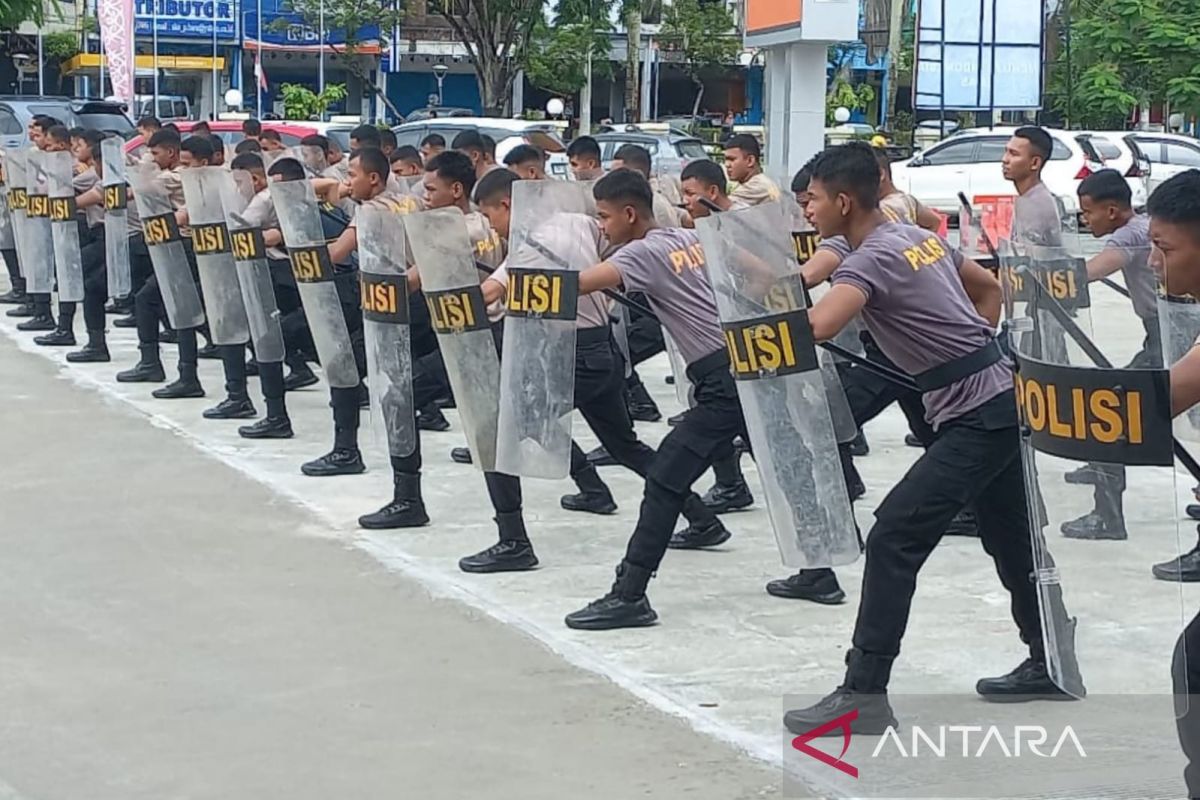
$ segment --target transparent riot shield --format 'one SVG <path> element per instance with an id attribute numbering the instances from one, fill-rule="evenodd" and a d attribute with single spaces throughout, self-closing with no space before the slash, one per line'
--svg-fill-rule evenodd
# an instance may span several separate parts
<path id="1" fill-rule="evenodd" d="M 687 363 L 665 327 L 661 330 L 664 341 L 664 348 L 668 357 L 668 362 L 672 372 L 673 384 L 677 400 L 684 409 L 690 408 L 691 402 L 691 382 L 686 373 Z"/>
<path id="2" fill-rule="evenodd" d="M 158 177 L 160 170 L 153 162 L 128 166 L 127 173 L 134 195 L 147 247 L 169 321 L 175 329 L 197 328 L 205 322 L 204 309 L 168 192 Z"/>
<path id="3" fill-rule="evenodd" d="M 230 180 L 220 182 L 221 200 L 250 333 L 250 338 L 256 359 L 263 363 L 279 363 L 284 360 L 286 349 L 263 236 L 263 230 L 245 217 L 246 210 L 255 195 L 253 180 L 249 172 L 235 170 L 230 173 Z"/>
<path id="4" fill-rule="evenodd" d="M 457 208 L 444 208 L 404 216 L 403 221 L 414 262 L 421 275 L 422 289 L 430 311 L 432 326 L 437 335 L 458 410 L 476 466 L 484 471 L 495 471 L 500 378 L 500 364 L 495 342 L 484 304 L 470 238 L 464 216 Z"/>
<path id="5" fill-rule="evenodd" d="M 195 167 L 181 170 L 181 175 L 191 237 L 212 339 L 216 345 L 237 345 L 249 342 L 249 326 L 233 256 L 222 203 L 222 187 L 232 181 L 229 171 L 221 167 Z"/>
<path id="6" fill-rule="evenodd" d="M 512 211 L 500 391 L 499 420 L 496 465 L 500 472 L 527 477 L 558 479 L 569 474 L 573 409 L 579 271 L 598 262 L 599 233 L 591 212 L 595 205 L 586 187 L 572 182 L 550 181 L 518 181 L 512 188 Z"/>
<path id="7" fill-rule="evenodd" d="M 11 205 L 7 182 L 7 153 L 0 148 L 0 250 L 11 249 L 15 248 L 15 242 L 11 214 Z"/>
<path id="8" fill-rule="evenodd" d="M 268 183 L 301 298 L 305 314 L 322 367 L 331 386 L 339 388 L 352 388 L 359 385 L 360 378 L 348 330 L 334 280 L 334 271 L 327 247 L 317 200 L 309 180 L 293 181 L 272 181 Z"/>
<path id="9" fill-rule="evenodd" d="M 102 179 L 105 215 L 104 220 L 108 295 L 113 298 L 124 298 L 132 292 L 132 281 L 129 249 L 128 188 L 123 142 L 120 137 L 110 136 L 101 141 Z"/>
<path id="10" fill-rule="evenodd" d="M 53 291 L 55 278 L 53 235 L 51 228 L 47 178 L 44 159 L 45 154 L 35 148 L 29 148 L 28 153 L 26 179 L 27 197 L 25 237 L 28 262 L 26 266 L 27 292 L 49 294 Z"/>
<path id="11" fill-rule="evenodd" d="M 28 281 L 28 227 L 27 214 L 28 200 L 27 183 L 28 159 L 27 152 L 22 149 L 14 149 L 6 152 L 5 169 L 7 184 L 7 200 L 13 232 L 13 243 L 18 255 L 18 265 L 21 276 Z"/>
<path id="12" fill-rule="evenodd" d="M 368 384 L 371 404 L 371 421 L 376 440 L 383 444 L 391 457 L 406 457 L 415 450 L 417 434 L 412 391 L 412 360 L 407 283 L 407 247 L 403 227 L 395 213 L 367 204 L 356 215 Z"/>
<path id="13" fill-rule="evenodd" d="M 51 228 L 59 299 L 66 302 L 82 302 L 84 295 L 83 272 L 73 179 L 74 157 L 68 151 L 48 152 L 43 155 L 47 179 Z"/>
<path id="14" fill-rule="evenodd" d="M 828 567 L 855 562 L 861 549 L 843 475 L 828 402 L 805 307 L 803 286 L 787 229 L 780 223 L 778 206 L 766 205 L 715 215 L 697 221 L 697 232 L 703 246 L 753 451 L 767 498 L 768 511 L 785 565 L 801 568 Z"/>
<path id="15" fill-rule="evenodd" d="M 1128 302 L 1114 300 L 1102 310 L 1104 324 L 1091 331 L 1092 308 L 1084 262 L 1062 249 L 1000 243 L 1005 314 L 1016 371 L 1015 383 L 1021 427 L 1020 449 L 1047 668 L 1052 681 L 1069 695 L 1168 690 L 1170 677 L 1161 665 L 1182 628 L 1183 607 L 1181 588 L 1151 584 L 1147 568 L 1180 552 L 1175 518 L 1173 454 L 1168 374 L 1162 369 L 1114 368 L 1130 361 L 1143 338 L 1144 328 Z"/>

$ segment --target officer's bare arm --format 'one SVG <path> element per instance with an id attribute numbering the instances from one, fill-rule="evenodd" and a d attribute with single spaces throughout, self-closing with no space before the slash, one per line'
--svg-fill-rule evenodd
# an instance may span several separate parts
<path id="1" fill-rule="evenodd" d="M 186 207 L 181 207 L 175 211 L 176 220 L 178 225 L 183 226 L 187 226 L 190 218 Z"/>
<path id="2" fill-rule="evenodd" d="M 966 293 L 978 312 L 982 316 L 994 327 L 999 326 L 1002 296 L 1002 291 L 999 281 L 992 273 L 969 258 L 964 258 L 959 273 Z"/>
<path id="3" fill-rule="evenodd" d="M 916 220 L 918 226 L 927 230 L 935 232 L 941 227 L 941 217 L 935 212 L 921 204 L 918 200 Z"/>
<path id="4" fill-rule="evenodd" d="M 858 288 L 845 284 L 836 284 L 809 310 L 808 317 L 816 341 L 827 341 L 835 336 L 860 313 L 866 303 L 866 295 Z"/>
<path id="5" fill-rule="evenodd" d="M 489 306 L 505 297 L 507 287 L 500 281 L 491 276 L 483 280 L 481 287 L 485 305 Z"/>
<path id="6" fill-rule="evenodd" d="M 1170 380 L 1172 411 L 1174 417 L 1187 411 L 1200 402 L 1200 347 L 1194 347 L 1170 369 Z"/>
<path id="7" fill-rule="evenodd" d="M 103 193 L 101 188 L 94 187 L 83 192 L 76 196 L 76 206 L 81 209 L 98 205 L 103 202 Z"/>
<path id="8" fill-rule="evenodd" d="M 357 235 L 355 226 L 348 226 L 336 240 L 328 246 L 331 262 L 335 264 L 342 263 L 348 260 L 357 247 Z"/>
<path id="9" fill-rule="evenodd" d="M 421 290 L 421 278 L 418 269 L 415 265 L 410 265 L 406 272 L 408 291 L 411 294 Z"/>
<path id="10" fill-rule="evenodd" d="M 810 287 L 815 286 L 827 280 L 841 263 L 841 257 L 832 251 L 818 249 L 813 255 L 801 268 L 801 272 L 806 285 Z"/>
<path id="11" fill-rule="evenodd" d="M 332 178 L 315 178 L 311 180 L 314 190 L 314 194 L 319 198 L 331 202 L 335 202 L 338 198 L 337 190 L 340 182 Z"/>
<path id="12" fill-rule="evenodd" d="M 1118 247 L 1107 247 L 1100 253 L 1088 260 L 1086 267 L 1089 281 L 1095 281 L 1108 276 L 1118 271 L 1126 265 L 1126 254 Z"/>
<path id="13" fill-rule="evenodd" d="M 583 270 L 580 274 L 579 281 L 579 295 L 584 295 L 607 289 L 618 289 L 622 284 L 621 274 L 618 268 L 610 262 L 606 261 Z"/>

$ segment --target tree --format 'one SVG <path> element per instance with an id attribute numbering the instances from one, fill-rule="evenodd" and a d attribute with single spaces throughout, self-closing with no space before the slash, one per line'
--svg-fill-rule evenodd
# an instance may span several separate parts
<path id="1" fill-rule="evenodd" d="M 640 51 L 642 23 L 660 20 L 664 9 L 662 0 L 621 0 L 621 17 L 626 30 L 627 46 L 626 71 L 626 94 L 625 103 L 627 120 L 637 120 L 640 116 Z"/>
<path id="2" fill-rule="evenodd" d="M 735 22 L 728 8 L 722 3 L 703 2 L 699 0 L 675 0 L 666 12 L 660 38 L 665 42 L 676 46 L 684 57 L 684 67 L 697 89 L 692 112 L 693 117 L 698 115 L 704 92 L 702 74 L 706 69 L 734 64 L 742 45 L 734 32 Z"/>
<path id="3" fill-rule="evenodd" d="M 610 47 L 608 32 L 612 29 L 608 14 L 609 4 L 601 0 L 559 0 L 552 22 L 540 21 L 534 28 L 530 47 L 526 49 L 524 67 L 526 75 L 532 84 L 560 96 L 572 96 L 586 84 L 587 61 L 590 50 L 594 74 L 607 75 L 611 73 L 608 59 Z"/>
<path id="4" fill-rule="evenodd" d="M 482 103 L 485 114 L 502 115 L 511 99 L 511 86 L 515 74 L 526 61 L 525 55 L 536 26 L 543 18 L 543 0 L 444 0 L 436 9 L 438 14 L 448 22 L 473 59 Z"/>
<path id="5" fill-rule="evenodd" d="M 0 0 L 0 31 L 14 31 L 24 22 L 31 22 L 40 27 L 47 21 L 47 10 L 50 10 L 50 18 L 62 20 L 62 13 L 58 0 Z"/>
<path id="6" fill-rule="evenodd" d="M 285 83 L 280 86 L 285 110 L 284 115 L 287 120 L 308 120 L 319 119 L 332 104 L 345 99 L 347 95 L 345 84 L 327 84 L 319 95 L 302 85 Z"/>
<path id="7" fill-rule="evenodd" d="M 370 26 L 378 26 L 382 45 L 385 35 L 401 24 L 404 15 L 403 4 L 390 0 L 286 0 L 286 8 L 300 15 L 304 23 L 312 29 L 324 28 L 327 33 L 343 33 L 344 45 L 322 44 L 341 56 L 346 69 L 357 77 L 364 86 L 369 87 L 399 120 L 403 115 L 370 78 L 359 58 L 360 36 L 363 29 Z M 277 28 L 287 28 L 287 19 L 279 19 L 271 25 Z"/>

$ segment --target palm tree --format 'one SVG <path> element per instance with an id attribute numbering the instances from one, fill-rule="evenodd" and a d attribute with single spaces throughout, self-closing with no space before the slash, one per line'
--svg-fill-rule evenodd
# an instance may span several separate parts
<path id="1" fill-rule="evenodd" d="M 627 34 L 626 86 L 625 106 L 627 119 L 636 120 L 639 116 L 638 111 L 640 103 L 640 58 L 641 26 L 643 22 L 657 23 L 661 20 L 663 9 L 663 0 L 621 0 L 621 15 Z"/>

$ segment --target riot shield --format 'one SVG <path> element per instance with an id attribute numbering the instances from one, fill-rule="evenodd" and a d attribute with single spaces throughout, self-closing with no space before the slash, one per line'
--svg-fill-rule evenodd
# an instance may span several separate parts
<path id="1" fill-rule="evenodd" d="M 123 149 L 124 142 L 120 137 L 110 136 L 101 141 L 102 177 L 105 215 L 104 219 L 108 293 L 111 298 L 122 298 L 128 296 L 132 291 L 128 225 L 128 188 L 126 174 L 126 164 Z"/>
<path id="2" fill-rule="evenodd" d="M 317 201 L 311 183 L 306 180 L 293 181 L 270 181 L 268 185 L 288 251 L 306 317 L 322 367 L 331 386 L 338 388 L 352 388 L 359 385 L 360 379 L 348 330 L 334 280 L 334 270 L 328 251 Z"/>
<path id="3" fill-rule="evenodd" d="M 803 285 L 786 228 L 780 224 L 778 206 L 766 205 L 697 219 L 697 233 L 703 246 L 753 451 L 766 494 L 768 511 L 784 564 L 800 568 L 829 567 L 851 563 L 859 557 L 860 544 L 842 471 L 825 389 L 804 303 Z"/>
<path id="4" fill-rule="evenodd" d="M 168 318 L 175 329 L 197 328 L 205 322 L 204 310 L 168 192 L 158 178 L 159 168 L 153 162 L 128 166 L 127 173 L 134 195 L 145 239 Z"/>
<path id="5" fill-rule="evenodd" d="M 181 170 L 182 185 L 187 208 L 192 241 L 212 340 L 216 345 L 231 345 L 244 344 L 249 341 L 249 326 L 233 256 L 221 198 L 222 186 L 232 180 L 228 171 L 221 167 L 198 167 Z"/>
<path id="6" fill-rule="evenodd" d="M 664 342 L 664 348 L 668 357 L 668 362 L 672 372 L 673 384 L 677 400 L 684 409 L 691 408 L 691 382 L 686 373 L 687 363 L 665 327 L 662 330 Z"/>
<path id="7" fill-rule="evenodd" d="M 238 170 L 230 173 L 230 178 L 219 182 L 220 195 L 241 293 L 256 359 L 263 363 L 278 363 L 284 360 L 286 350 L 280 323 L 280 318 L 261 228 L 252 225 L 244 216 L 247 207 L 255 195 L 251 174 Z"/>
<path id="8" fill-rule="evenodd" d="M 44 158 L 45 154 L 35 148 L 30 148 L 27 152 L 26 193 L 27 197 L 25 231 L 26 252 L 22 256 L 22 261 L 28 260 L 26 264 L 27 292 L 32 293 L 50 294 L 53 290 L 55 277 L 53 239 L 49 211 L 49 200 Z"/>
<path id="9" fill-rule="evenodd" d="M 1143 326 L 1127 302 L 1114 302 L 1104 309 L 1104 325 L 1092 336 L 1085 264 L 1064 248 L 1018 247 L 1003 241 L 999 249 L 1004 306 L 1016 374 L 1015 386 L 1021 427 L 1020 449 L 1047 668 L 1053 682 L 1071 696 L 1144 690 L 1146 683 L 1131 684 L 1131 678 L 1161 671 L 1162 653 L 1170 652 L 1184 622 L 1182 591 L 1147 586 L 1146 565 L 1179 553 L 1174 508 L 1175 491 L 1168 373 L 1162 369 L 1113 368 L 1129 362 L 1142 338 Z M 1161 687 L 1170 686 L 1165 670 Z"/>
<path id="10" fill-rule="evenodd" d="M 597 236 L 590 212 L 595 204 L 586 187 L 569 182 L 547 181 L 518 181 L 512 187 L 512 211 L 500 391 L 499 422 L 496 461 L 497 470 L 508 474 L 549 479 L 564 478 L 569 474 L 573 409 L 579 271 L 598 262 Z"/>
<path id="11" fill-rule="evenodd" d="M 8 214 L 12 233 L 11 246 L 17 251 L 19 272 L 23 278 L 27 277 L 24 251 L 25 245 L 24 235 L 26 226 L 27 193 L 25 188 L 27 161 L 27 155 L 21 149 L 12 149 L 4 153 L 3 173 L 5 180 L 5 204 Z"/>
<path id="12" fill-rule="evenodd" d="M 412 392 L 412 360 L 406 268 L 407 250 L 403 227 L 392 212 L 373 206 L 362 206 L 357 215 L 357 230 L 368 383 L 371 405 L 372 428 L 378 441 L 386 445 L 387 451 L 392 457 L 406 457 L 414 451 L 417 437 Z"/>
<path id="13" fill-rule="evenodd" d="M 414 262 L 420 272 L 423 292 L 430 311 L 432 325 L 437 335 L 458 410 L 476 466 L 484 471 L 495 471 L 497 430 L 499 407 L 500 366 L 495 342 L 484 303 L 470 238 L 464 216 L 457 208 L 444 208 L 404 216 L 403 220 Z"/>
<path id="14" fill-rule="evenodd" d="M 0 149 L 0 250 L 15 248 L 15 243 L 10 210 L 11 206 L 9 200 L 7 181 L 6 177 L 7 169 L 7 153 Z"/>
<path id="15" fill-rule="evenodd" d="M 73 177 L 74 157 L 66 151 L 44 153 L 49 200 L 49 207 L 59 300 L 67 302 L 81 302 L 84 297 L 83 274 Z"/>

